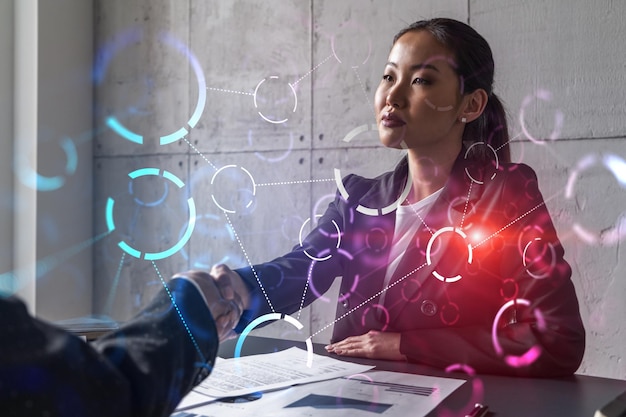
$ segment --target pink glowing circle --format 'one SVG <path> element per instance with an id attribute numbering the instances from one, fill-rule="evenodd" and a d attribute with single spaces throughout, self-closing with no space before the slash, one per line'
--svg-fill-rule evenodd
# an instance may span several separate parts
<path id="1" fill-rule="evenodd" d="M 451 326 L 457 323 L 460 318 L 460 311 L 457 304 L 453 303 L 454 302 L 449 302 L 442 307 L 440 313 L 440 318 L 443 323 L 447 325 Z"/>
<path id="2" fill-rule="evenodd" d="M 386 307 L 382 305 L 378 304 L 374 304 L 367 307 L 364 311 L 361 318 L 361 323 L 364 327 L 366 322 L 366 317 L 370 310 L 380 310 L 384 317 L 384 324 L 380 330 L 381 331 L 386 331 L 388 327 L 390 320 L 390 316 L 388 311 Z M 372 314 L 376 314 L 375 312 Z"/>
<path id="3" fill-rule="evenodd" d="M 496 315 L 492 325 L 492 343 L 497 354 L 504 357 L 505 362 L 512 367 L 524 367 L 533 363 L 541 354 L 541 347 L 537 345 L 533 346 L 523 354 L 519 355 L 505 355 L 497 336 L 498 323 L 499 323 L 503 313 L 512 306 L 521 305 L 529 307 L 531 303 L 525 299 L 513 299 L 505 303 L 500 309 Z M 538 321 L 540 330 L 545 330 L 545 320 L 539 310 L 535 309 L 533 312 Z"/>
<path id="4" fill-rule="evenodd" d="M 324 302 L 331 302 L 331 300 L 319 292 L 315 287 L 313 280 L 313 270 L 318 261 L 313 259 L 309 267 L 308 276 L 308 286 L 313 293 L 317 299 L 320 299 Z M 356 289 L 358 285 L 359 281 L 359 276 L 357 273 L 353 278 L 352 284 L 349 292 L 341 295 L 338 300 L 340 302 L 347 300 Z M 353 261 L 353 256 L 348 252 L 342 249 L 338 249 L 335 254 L 345 257 L 349 261 Z M 325 255 L 329 252 L 328 248 L 323 251 L 318 255 L 320 256 L 322 261 L 327 258 Z"/>

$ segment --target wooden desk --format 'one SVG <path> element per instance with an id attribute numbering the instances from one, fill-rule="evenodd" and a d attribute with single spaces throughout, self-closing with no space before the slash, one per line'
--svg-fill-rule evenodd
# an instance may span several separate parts
<path id="1" fill-rule="evenodd" d="M 464 379 L 468 381 L 447 398 L 427 416 L 432 417 L 450 417 L 463 416 L 470 411 L 476 401 L 489 405 L 488 417 L 593 417 L 595 411 L 611 400 L 620 393 L 626 390 L 626 381 L 579 375 L 562 378 L 541 379 L 484 375 L 470 376 L 462 372 L 448 373 L 431 367 L 401 362 L 371 360 L 356 358 L 344 359 L 376 366 L 376 370 L 383 370 Z M 246 355 L 271 352 L 295 346 L 306 349 L 305 343 L 283 340 L 248 336 L 243 345 L 241 354 Z M 219 352 L 220 357 L 228 358 L 234 356 L 235 339 L 222 343 Z M 315 353 L 326 355 L 323 345 L 314 344 Z"/>

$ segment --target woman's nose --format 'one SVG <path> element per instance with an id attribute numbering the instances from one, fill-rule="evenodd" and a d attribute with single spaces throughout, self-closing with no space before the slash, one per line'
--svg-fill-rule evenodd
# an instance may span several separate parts
<path id="1" fill-rule="evenodd" d="M 399 86 L 396 85 L 389 90 L 387 95 L 386 102 L 387 105 L 395 108 L 399 108 L 403 106 L 405 101 L 402 93 L 400 90 Z"/>

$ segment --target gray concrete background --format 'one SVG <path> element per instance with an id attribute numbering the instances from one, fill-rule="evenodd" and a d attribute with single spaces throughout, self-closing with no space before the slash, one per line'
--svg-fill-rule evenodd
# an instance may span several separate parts
<path id="1" fill-rule="evenodd" d="M 160 277 L 191 267 L 205 267 L 222 260 L 234 267 L 270 260 L 297 244 L 300 227 L 310 218 L 322 212 L 335 188 L 333 169 L 372 176 L 392 168 L 401 155 L 378 145 L 375 132 L 367 131 L 344 140 L 354 129 L 373 124 L 373 96 L 395 31 L 417 19 L 447 15 L 470 23 L 490 41 L 496 61 L 496 90 L 508 108 L 515 160 L 528 163 L 537 170 L 541 187 L 566 250 L 588 334 L 587 349 L 580 373 L 626 379 L 625 345 L 626 277 L 622 240 L 611 242 L 611 235 L 626 206 L 626 189 L 621 166 L 621 184 L 602 162 L 608 154 L 626 160 L 626 103 L 625 2 L 605 1 L 476 0 L 472 1 L 401 0 L 341 1 L 318 0 L 152 1 L 104 0 L 95 2 L 95 25 L 99 75 L 95 87 L 94 182 L 95 198 L 94 235 L 107 232 L 105 215 L 108 198 L 115 199 L 115 229 L 94 246 L 94 309 L 118 319 L 128 319 L 160 285 Z M 303 330 L 276 322 L 257 333 L 302 340 L 322 329 L 334 318 L 334 303 L 318 300 L 300 316 Z M 188 244 L 174 255 L 152 262 L 125 254 L 117 244 L 122 240 L 145 252 L 159 252 L 176 245 L 189 221 L 188 198 L 194 199 L 198 220 Z M 128 180 L 129 172 L 151 166 L 173 173 L 185 184 L 180 188 L 158 176 Z M 109 127 L 110 116 L 143 140 L 143 144 L 134 143 Z M 189 131 L 173 143 L 161 145 L 158 139 L 182 129 Z M 206 100 L 197 123 L 189 122 L 205 92 Z M 584 226 L 593 238 L 582 239 L 575 226 Z M 316 335 L 315 341 L 328 341 L 329 330 Z M 583 158 L 589 158 L 589 167 L 582 169 Z"/>
<path id="2" fill-rule="evenodd" d="M 57 0 L 48 2 L 7 0 L 0 1 L 0 143 L 0 289 L 19 294 L 28 305 L 30 311 L 50 320 L 92 314 L 91 239 L 93 231 L 91 181 L 93 154 L 92 145 L 93 123 L 92 111 L 93 13 L 92 1 L 84 0 Z M 53 186 L 47 187 L 35 185 L 33 179 L 37 173 L 43 179 L 52 179 Z"/>
<path id="3" fill-rule="evenodd" d="M 93 282 L 85 278 L 93 268 L 90 249 L 93 230 L 92 189 L 91 177 L 93 160 L 92 137 L 93 120 L 92 116 L 91 61 L 94 39 L 91 22 L 86 19 L 94 14 L 92 2 L 73 0 L 56 0 L 52 2 L 38 2 L 38 35 L 37 142 L 37 172 L 42 176 L 62 179 L 61 186 L 52 190 L 40 189 L 37 195 L 37 216 L 36 269 L 37 279 L 35 312 L 51 319 L 62 319 L 90 314 L 92 307 Z M 71 142 L 70 152 L 64 146 Z M 77 156 L 74 166 L 72 153 Z"/>
<path id="4" fill-rule="evenodd" d="M 13 125 L 13 90 L 14 78 L 13 59 L 2 59 L 0 63 L 0 127 L 0 142 L 3 150 L 0 154 L 0 242 L 13 242 L 12 224 L 13 220 L 13 209 L 12 205 L 13 185 L 12 165 L 13 153 L 12 139 Z M 14 27 L 13 22 L 14 10 L 12 2 L 0 1 L 0 56 L 10 56 L 14 54 L 13 48 L 14 40 Z M 0 273 L 13 270 L 13 246 L 8 244 L 0 249 Z M 13 284 L 6 281 L 0 280 L 0 291 L 13 291 Z"/>

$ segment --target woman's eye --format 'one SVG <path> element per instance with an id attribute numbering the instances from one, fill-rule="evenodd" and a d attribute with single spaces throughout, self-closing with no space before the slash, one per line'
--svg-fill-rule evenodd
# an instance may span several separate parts
<path id="1" fill-rule="evenodd" d="M 424 85 L 430 85 L 431 83 L 430 81 L 423 78 L 418 77 L 413 80 L 413 84 Z"/>
<path id="2" fill-rule="evenodd" d="M 393 79 L 391 75 L 383 75 L 383 77 L 382 77 L 384 81 L 388 81 L 389 82 L 393 81 Z"/>

